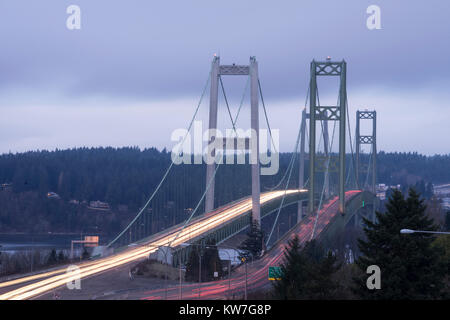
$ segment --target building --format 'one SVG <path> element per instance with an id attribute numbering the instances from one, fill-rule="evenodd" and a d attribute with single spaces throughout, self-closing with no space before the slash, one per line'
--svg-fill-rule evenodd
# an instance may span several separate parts
<path id="1" fill-rule="evenodd" d="M 48 192 L 47 194 L 47 198 L 50 199 L 60 199 L 60 197 L 57 193 L 53 192 Z"/>
<path id="2" fill-rule="evenodd" d="M 445 210 L 450 210 L 450 197 L 446 197 L 441 199 L 442 201 L 442 208 Z"/>
<path id="3" fill-rule="evenodd" d="M 376 185 L 376 193 L 377 197 L 381 200 L 385 200 L 386 198 L 386 194 L 387 190 L 392 189 L 400 189 L 401 187 L 401 185 L 400 184 L 388 186 L 388 185 L 381 183 Z"/>
<path id="4" fill-rule="evenodd" d="M 12 183 L 2 183 L 4 184 L 0 184 L 0 191 L 3 191 L 12 190 Z"/>
<path id="5" fill-rule="evenodd" d="M 90 201 L 88 208 L 90 209 L 104 211 L 109 211 L 110 209 L 110 207 L 108 203 L 100 201 L 96 200 L 98 201 Z"/>
<path id="6" fill-rule="evenodd" d="M 450 196 L 450 184 L 444 184 L 440 185 L 434 185 L 433 187 L 435 196 L 440 197 L 445 197 Z"/>

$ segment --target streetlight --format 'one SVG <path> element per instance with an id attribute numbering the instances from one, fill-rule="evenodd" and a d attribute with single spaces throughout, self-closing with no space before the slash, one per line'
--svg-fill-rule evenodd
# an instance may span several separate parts
<path id="1" fill-rule="evenodd" d="M 245 267 L 245 287 L 244 296 L 244 300 L 247 300 L 247 260 L 244 256 L 242 259 L 243 263 L 244 261 Z"/>
<path id="2" fill-rule="evenodd" d="M 436 234 L 445 234 L 450 235 L 450 232 L 446 232 L 430 231 L 417 230 L 407 229 L 401 229 L 400 232 L 402 234 L 423 233 Z"/>
<path id="3" fill-rule="evenodd" d="M 201 261 L 202 251 L 200 248 L 199 253 L 199 278 L 198 295 L 198 296 L 200 300 L 201 292 Z"/>
<path id="4" fill-rule="evenodd" d="M 200 299 L 201 291 L 201 286 L 200 288 L 201 282 L 201 260 L 202 252 L 203 251 L 199 250 L 199 279 L 198 292 L 198 296 Z M 197 244 L 181 243 L 180 246 L 183 247 L 189 246 L 192 245 L 201 246 L 201 244 Z M 182 289 L 181 286 L 181 278 L 180 280 L 180 298 L 181 296 Z M 180 260 L 180 264 L 181 266 L 181 262 Z"/>

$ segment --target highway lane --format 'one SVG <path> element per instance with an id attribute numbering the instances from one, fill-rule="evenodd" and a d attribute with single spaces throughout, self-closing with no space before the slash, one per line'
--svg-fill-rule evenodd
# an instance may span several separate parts
<path id="1" fill-rule="evenodd" d="M 278 266 L 282 261 L 284 254 L 285 247 L 290 239 L 297 235 L 301 243 L 310 240 L 314 225 L 315 220 L 315 216 L 308 216 L 289 233 L 284 237 L 262 258 L 254 262 L 247 265 L 248 271 L 247 285 L 248 291 L 264 288 L 268 288 L 272 285 L 268 279 L 268 266 Z M 228 278 L 218 281 L 202 283 L 200 286 L 200 299 L 217 299 L 234 298 L 239 299 L 244 296 L 245 280 L 245 269 L 242 265 L 233 272 L 230 289 Z M 332 218 L 338 214 L 338 198 L 336 197 L 324 205 L 319 215 L 314 238 L 318 237 Z M 199 287 L 198 283 L 190 283 L 182 286 L 182 299 L 199 299 Z M 148 300 L 165 299 L 166 289 L 159 289 L 142 293 L 142 299 Z M 179 286 L 174 286 L 167 289 L 167 295 L 168 299 L 179 299 Z M 356 190 L 346 192 L 346 201 L 361 192 Z"/>
<path id="2" fill-rule="evenodd" d="M 12 299 L 17 300 L 27 299 L 39 296 L 64 285 L 81 277 L 81 279 L 89 277 L 135 261 L 147 258 L 149 254 L 157 250 L 157 247 L 168 245 L 170 242 L 172 247 L 175 247 L 210 230 L 251 210 L 252 205 L 250 196 L 231 205 L 219 209 L 207 214 L 203 217 L 193 221 L 180 232 L 181 228 L 180 226 L 169 229 L 144 243 L 134 247 L 130 247 L 119 253 L 100 259 L 83 263 L 77 264 L 80 269 L 80 274 L 66 273 L 66 268 L 55 270 L 0 283 L 0 288 L 11 288 L 0 295 L 0 300 Z M 284 195 L 284 191 L 272 191 L 261 194 L 260 201 L 262 205 L 268 202 Z M 286 191 L 287 194 L 293 194 L 308 191 L 295 189 Z"/>

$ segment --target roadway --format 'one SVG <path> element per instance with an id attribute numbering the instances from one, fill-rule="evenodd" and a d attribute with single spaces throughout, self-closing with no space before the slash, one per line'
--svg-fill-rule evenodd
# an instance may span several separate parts
<path id="1" fill-rule="evenodd" d="M 64 267 L 46 271 L 36 274 L 2 282 L 0 284 L 0 300 L 20 300 L 36 298 L 50 292 L 71 282 L 79 278 L 84 279 L 145 259 L 160 246 L 167 246 L 170 242 L 172 247 L 176 247 L 185 242 L 240 216 L 249 212 L 252 206 L 251 197 L 247 197 L 232 204 L 218 209 L 190 222 L 185 228 L 181 230 L 181 226 L 172 227 L 145 241 L 134 246 L 130 246 L 118 253 L 102 258 L 86 262 L 75 264 L 79 269 L 79 273 L 66 273 L 67 268 Z M 285 191 L 272 191 L 261 194 L 260 198 L 261 206 L 284 195 Z M 287 190 L 285 194 L 291 194 L 307 192 L 306 190 L 292 189 L 294 190 Z"/>
<path id="2" fill-rule="evenodd" d="M 275 244 L 261 259 L 251 262 L 247 266 L 247 288 L 248 292 L 260 289 L 266 289 L 271 287 L 271 283 L 268 279 L 268 266 L 279 266 L 283 259 L 285 247 L 290 239 L 297 235 L 301 243 L 308 241 L 311 237 L 315 221 L 315 216 L 309 216 L 305 218 Z M 182 299 L 241 299 L 244 297 L 245 285 L 245 267 L 242 265 L 233 272 L 231 279 L 224 279 L 219 281 L 207 282 L 201 284 L 193 283 L 182 285 L 182 291 L 181 295 Z M 321 233 L 329 222 L 338 214 L 338 198 L 336 197 L 324 205 L 319 214 L 314 238 L 319 237 Z M 164 299 L 167 291 L 167 299 L 180 299 L 180 287 L 177 285 L 164 289 L 158 289 L 145 292 L 141 294 L 141 299 L 149 300 Z M 346 202 L 356 195 L 361 192 L 356 190 L 346 191 Z"/>

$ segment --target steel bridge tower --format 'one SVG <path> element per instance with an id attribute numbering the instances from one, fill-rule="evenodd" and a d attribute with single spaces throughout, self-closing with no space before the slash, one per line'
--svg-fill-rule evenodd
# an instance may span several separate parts
<path id="1" fill-rule="evenodd" d="M 359 181 L 359 176 L 361 171 L 360 164 L 360 155 L 361 145 L 366 144 L 372 145 L 371 156 L 371 163 L 368 164 L 372 167 L 371 173 L 372 177 L 371 190 L 376 195 L 376 157 L 377 153 L 376 144 L 376 111 L 359 111 L 359 109 L 356 113 L 356 164 L 355 173 L 357 181 L 357 186 L 360 186 Z M 372 120 L 372 135 L 361 135 L 360 130 L 360 120 Z M 364 186 L 361 187 L 364 188 Z"/>
<path id="2" fill-rule="evenodd" d="M 341 62 L 335 62 L 328 60 L 324 62 L 319 62 L 314 60 L 311 62 L 310 77 L 310 110 L 309 114 L 310 122 L 310 126 L 309 165 L 310 172 L 309 177 L 309 211 L 312 215 L 315 209 L 315 203 L 314 205 L 316 183 L 315 179 L 316 167 L 316 121 L 339 121 L 339 210 L 342 215 L 345 211 L 345 148 L 346 112 L 346 104 L 347 100 L 346 85 L 346 63 L 343 59 Z M 322 106 L 318 105 L 317 76 L 338 76 L 340 81 L 338 106 Z M 327 153 L 327 146 L 324 151 Z"/>
<path id="3" fill-rule="evenodd" d="M 301 131 L 300 136 L 300 144 L 299 167 L 299 189 L 303 189 L 305 182 L 304 176 L 306 153 L 305 149 L 306 131 L 306 122 L 310 117 L 305 108 L 302 112 L 302 117 L 300 131 Z M 324 123 L 323 140 L 325 147 L 325 155 L 328 156 L 328 143 L 329 139 L 328 130 L 328 124 L 327 122 Z M 303 201 L 300 201 L 298 204 L 297 222 L 301 221 L 303 217 L 303 207 L 302 205 Z M 325 179 L 325 197 L 329 197 L 329 180 L 327 176 Z"/>
<path id="4" fill-rule="evenodd" d="M 210 101 L 209 118 L 209 127 L 210 131 L 209 144 L 216 138 L 211 133 L 212 130 L 217 129 L 218 99 L 218 93 L 219 77 L 222 75 L 243 75 L 250 76 L 251 113 L 251 131 L 256 133 L 256 137 L 252 136 L 252 143 L 256 143 L 256 155 L 252 151 L 250 160 L 251 164 L 252 186 L 252 219 L 257 221 L 260 226 L 261 221 L 260 214 L 260 172 L 259 149 L 259 112 L 258 107 L 259 101 L 258 88 L 258 64 L 255 57 L 250 57 L 250 61 L 249 65 L 220 65 L 220 58 L 215 56 L 212 62 L 211 73 Z M 214 193 L 215 177 L 214 173 L 216 168 L 216 163 L 207 164 L 206 181 L 206 185 L 210 184 L 206 194 L 205 205 L 205 212 L 211 212 L 214 208 Z M 212 150 L 210 155 L 215 156 L 215 150 Z"/>

